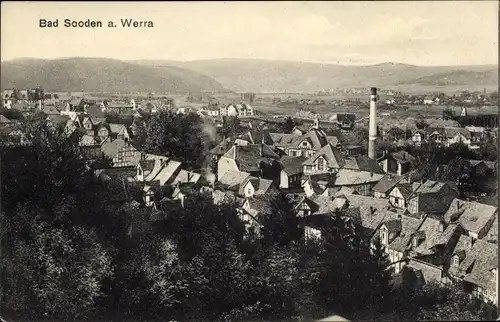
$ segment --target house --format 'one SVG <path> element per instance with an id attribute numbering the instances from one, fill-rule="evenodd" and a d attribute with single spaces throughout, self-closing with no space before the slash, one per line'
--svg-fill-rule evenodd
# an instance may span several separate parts
<path id="1" fill-rule="evenodd" d="M 405 264 L 402 260 L 407 256 L 407 248 L 411 241 L 412 235 L 422 225 L 424 218 L 408 216 L 394 213 L 393 218 L 387 218 L 386 216 L 379 229 L 379 234 L 375 238 L 379 238 L 381 243 L 389 257 L 390 267 L 394 269 L 395 274 L 399 273 Z"/>
<path id="2" fill-rule="evenodd" d="M 66 103 L 65 108 L 62 112 L 61 110 L 61 115 L 69 115 L 72 113 L 83 113 L 87 104 L 87 103 L 83 98 L 73 97 L 67 102 Z"/>
<path id="3" fill-rule="evenodd" d="M 392 206 L 398 208 L 405 208 L 408 206 L 408 202 L 410 197 L 412 193 L 412 185 L 409 183 L 403 183 L 399 182 L 401 183 L 396 184 L 389 194 L 389 200 Z"/>
<path id="4" fill-rule="evenodd" d="M 405 151 L 399 151 L 391 153 L 388 154 L 384 153 L 384 155 L 380 158 L 377 161 L 384 171 L 388 173 L 392 173 L 400 176 L 410 171 L 415 160 L 415 158 Z"/>
<path id="5" fill-rule="evenodd" d="M 94 136 L 90 136 L 90 135 L 85 134 L 80 138 L 79 145 L 80 146 L 94 146 L 99 145 L 99 143 L 95 138 Z"/>
<path id="6" fill-rule="evenodd" d="M 342 137 L 339 132 L 335 135 L 327 135 L 323 130 L 319 129 L 316 120 L 316 125 L 308 132 L 302 135 L 277 133 L 270 133 L 270 137 L 272 138 L 274 146 L 290 156 L 301 156 L 310 157 L 326 145 L 329 144 L 340 150 L 342 147 Z"/>
<path id="7" fill-rule="evenodd" d="M 486 236 L 494 222 L 498 212 L 498 208 L 495 206 L 474 202 L 465 201 L 455 198 L 444 215 L 444 219 L 447 223 L 454 222 L 458 222 L 462 227 L 467 235 L 475 239 L 481 239 Z"/>
<path id="8" fill-rule="evenodd" d="M 449 264 L 449 274 L 455 279 L 463 282 L 464 289 L 475 297 L 487 302 L 491 302 L 496 305 L 497 303 L 498 263 L 498 245 L 482 240 L 475 240 L 467 236 L 462 235 L 455 248 Z"/>
<path id="9" fill-rule="evenodd" d="M 433 128 L 429 127 L 425 129 L 426 135 L 429 141 L 431 141 L 440 144 L 440 143 L 444 143 L 446 140 L 446 136 L 445 129 L 443 128 Z"/>
<path id="10" fill-rule="evenodd" d="M 414 145 L 420 146 L 425 140 L 426 136 L 425 134 L 426 134 L 424 130 L 417 129 L 417 130 L 413 132 L 411 140 Z"/>
<path id="11" fill-rule="evenodd" d="M 99 124 L 96 129 L 97 129 L 97 135 L 100 141 L 103 142 L 107 140 L 107 139 L 111 137 L 111 131 L 108 124 Z"/>
<path id="12" fill-rule="evenodd" d="M 352 130 L 354 127 L 356 118 L 355 114 L 351 113 L 339 113 L 334 116 L 334 121 L 339 125 L 341 129 L 346 130 Z"/>
<path id="13" fill-rule="evenodd" d="M 223 176 L 221 176 L 216 184 L 216 186 L 220 187 L 225 190 L 239 191 L 239 188 L 242 183 L 246 180 L 246 178 L 250 176 L 250 174 L 246 172 L 229 170 L 225 172 Z"/>
<path id="14" fill-rule="evenodd" d="M 93 106 L 88 106 L 86 109 L 85 114 L 92 120 L 93 124 L 97 124 L 105 122 L 105 115 L 102 111 L 100 107 L 95 105 L 91 105 Z"/>
<path id="15" fill-rule="evenodd" d="M 141 158 L 141 153 L 131 142 L 127 142 L 118 138 L 117 140 L 110 141 L 108 140 L 101 145 L 101 150 L 104 155 L 112 160 L 113 164 L 113 167 L 135 167 Z"/>
<path id="16" fill-rule="evenodd" d="M 220 109 L 219 114 L 223 116 L 239 116 L 237 117 L 246 116 L 253 116 L 254 114 L 254 110 L 252 106 L 250 104 L 240 103 L 241 104 L 237 104 L 221 105 Z"/>
<path id="17" fill-rule="evenodd" d="M 424 212 L 429 214 L 442 215 L 447 211 L 451 203 L 459 194 L 456 184 L 452 182 L 440 182 L 429 180 L 422 182 L 414 182 L 412 185 L 412 193 L 408 201 L 408 210 L 412 213 Z"/>
<path id="18" fill-rule="evenodd" d="M 172 183 L 172 185 L 176 185 L 186 183 L 196 184 L 200 182 L 201 176 L 201 174 L 181 169 L 176 177 Z"/>
<path id="19" fill-rule="evenodd" d="M 330 144 L 327 144 L 323 147 L 313 155 L 303 162 L 304 169 L 303 171 L 305 175 L 308 175 L 322 173 L 335 171 L 341 168 L 345 165 L 345 161 L 339 150 Z"/>
<path id="20" fill-rule="evenodd" d="M 372 194 L 372 189 L 384 175 L 371 172 L 364 171 L 360 171 L 345 169 L 341 169 L 334 175 L 335 179 L 329 185 L 329 187 L 349 187 L 353 189 L 357 193 L 361 195 L 368 196 Z"/>
<path id="21" fill-rule="evenodd" d="M 125 141 L 127 141 L 131 138 L 129 133 L 125 125 L 121 124 L 116 124 L 110 123 L 108 124 L 109 128 L 109 132 L 110 131 L 113 138 L 121 139 Z"/>
<path id="22" fill-rule="evenodd" d="M 64 128 L 66 127 L 66 125 L 70 119 L 68 116 L 56 115 L 48 115 L 46 119 L 47 120 L 47 124 L 48 126 L 53 128 L 57 127 Z"/>
<path id="23" fill-rule="evenodd" d="M 349 157 L 345 158 L 345 163 L 343 168 L 348 169 L 362 171 L 371 172 L 379 174 L 384 174 L 386 173 L 377 162 L 376 160 L 372 159 L 365 155 L 360 155 L 355 157 Z"/>
<path id="24" fill-rule="evenodd" d="M 248 176 L 241 184 L 239 190 L 239 195 L 246 198 L 251 197 L 255 195 L 263 195 L 269 192 L 273 186 L 273 182 L 274 181 L 251 176 Z"/>
<path id="25" fill-rule="evenodd" d="M 379 198 L 388 198 L 389 194 L 394 187 L 400 182 L 404 180 L 404 176 L 396 176 L 392 174 L 385 174 L 380 180 L 373 188 L 374 197 Z"/>
<path id="26" fill-rule="evenodd" d="M 262 177 L 266 177 L 266 171 L 269 172 L 270 176 L 275 176 L 277 180 L 281 171 L 281 166 L 278 161 L 280 158 L 270 147 L 264 144 L 251 144 L 253 145 L 241 146 L 235 145 L 220 158 L 217 164 L 217 175 L 219 179 L 228 171 L 238 171 L 247 172 L 254 176 Z"/>
<path id="27" fill-rule="evenodd" d="M 446 145 L 448 146 L 452 144 L 458 143 L 462 143 L 466 145 L 470 146 L 472 142 L 472 137 L 471 132 L 464 128 L 448 127 L 445 129 Z"/>
<path id="28" fill-rule="evenodd" d="M 264 196 L 260 195 L 261 196 L 256 196 L 245 199 L 240 209 L 240 217 L 242 221 L 245 225 L 247 235 L 246 238 L 249 239 L 257 239 L 261 237 L 262 220 L 262 216 L 266 215 L 269 211 L 268 200 Z"/>
<path id="29" fill-rule="evenodd" d="M 280 182 L 279 187 L 282 189 L 296 188 L 300 188 L 301 184 L 301 180 L 303 172 L 303 163 L 306 159 L 301 156 L 297 157 L 283 156 L 280 160 L 281 166 L 282 164 L 282 169 L 280 175 Z"/>
<path id="30" fill-rule="evenodd" d="M 410 247 L 409 248 L 410 257 L 417 258 L 424 264 L 427 263 L 435 266 L 444 268 L 452 255 L 455 246 L 463 232 L 463 230 L 459 224 L 455 223 L 448 224 L 443 221 L 426 215 L 421 227 L 413 233 Z"/>
<path id="31" fill-rule="evenodd" d="M 136 166 L 137 173 L 136 176 L 136 181 L 143 182 L 153 184 L 153 183 L 162 186 L 170 184 L 178 174 L 180 170 L 181 162 L 171 160 L 167 157 L 160 156 L 147 154 L 138 162 Z"/>

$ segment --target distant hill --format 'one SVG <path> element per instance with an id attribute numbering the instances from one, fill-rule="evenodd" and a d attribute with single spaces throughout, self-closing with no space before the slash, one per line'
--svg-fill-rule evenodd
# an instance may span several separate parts
<path id="1" fill-rule="evenodd" d="M 40 86 L 49 91 L 113 92 L 159 92 L 182 93 L 203 91 L 216 92 L 225 92 L 224 87 L 220 83 L 209 77 L 194 71 L 175 66 L 165 66 L 157 67 L 127 63 L 118 60 L 99 58 L 74 58 L 47 60 L 27 58 L 1 62 L 1 85 L 2 89 L 14 87 L 21 88 Z"/>
<path id="2" fill-rule="evenodd" d="M 498 82 L 498 69 L 491 69 L 493 70 L 481 71 L 474 71 L 460 70 L 421 77 L 412 80 L 405 83 L 433 86 L 467 85 L 473 84 L 474 85 L 489 86 Z"/>
<path id="3" fill-rule="evenodd" d="M 222 84 L 225 88 L 236 91 L 275 92 L 316 92 L 321 89 L 368 87 L 374 86 L 388 88 L 403 84 L 407 85 L 436 84 L 447 83 L 444 77 L 448 76 L 450 80 L 456 79 L 456 81 L 449 81 L 450 85 L 457 84 L 475 86 L 497 87 L 496 77 L 491 77 L 492 71 L 497 71 L 497 66 L 492 65 L 464 66 L 437 66 L 427 67 L 395 63 L 387 63 L 364 66 L 345 66 L 341 65 L 299 62 L 250 59 L 213 59 L 182 62 L 178 61 L 133 61 L 137 64 L 158 66 L 165 65 L 183 67 L 210 76 Z"/>

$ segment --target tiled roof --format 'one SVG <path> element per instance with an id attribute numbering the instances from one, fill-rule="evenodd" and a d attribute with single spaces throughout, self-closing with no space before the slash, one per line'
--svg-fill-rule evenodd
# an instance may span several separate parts
<path id="1" fill-rule="evenodd" d="M 176 171 L 180 168 L 181 164 L 181 162 L 171 160 L 169 161 L 168 161 L 166 165 L 162 167 L 160 171 L 157 174 L 151 181 L 159 181 L 161 186 L 165 184 L 172 178 Z"/>
<path id="2" fill-rule="evenodd" d="M 234 146 L 227 152 L 224 155 L 225 158 L 234 159 L 234 151 L 236 148 L 236 162 L 239 166 L 239 170 L 247 172 L 255 171 L 259 170 L 258 164 L 262 161 L 266 162 L 270 162 L 273 160 L 279 160 L 279 157 L 269 146 L 260 144 L 254 144 L 256 145 L 238 146 Z M 260 152 L 262 146 L 262 154 L 262 157 Z"/>
<path id="3" fill-rule="evenodd" d="M 355 170 L 371 172 L 379 174 L 385 174 L 384 170 L 382 169 L 376 160 L 372 159 L 367 156 L 363 155 L 353 158 L 349 158 L 345 160 L 345 163 L 344 168 L 349 169 L 353 169 Z"/>
<path id="4" fill-rule="evenodd" d="M 101 145 L 101 150 L 107 157 L 112 158 L 123 148 L 128 145 L 126 141 L 119 139 L 117 139 L 112 141 L 107 141 Z"/>
<path id="5" fill-rule="evenodd" d="M 457 219 L 460 224 L 464 229 L 478 234 L 492 218 L 497 212 L 497 207 L 476 202 L 465 201 L 455 198 L 444 216 L 446 222 L 451 222 Z"/>
<path id="6" fill-rule="evenodd" d="M 426 255 L 430 255 L 434 253 L 433 248 L 438 245 L 448 245 L 452 237 L 459 226 L 456 224 L 449 224 L 443 232 L 439 232 L 440 226 L 440 221 L 436 219 L 427 216 L 418 231 L 424 233 L 424 238 L 414 251 L 419 254 Z"/>
<path id="7" fill-rule="evenodd" d="M 445 133 L 447 138 L 452 138 L 458 135 L 459 134 L 463 135 L 466 138 L 470 139 L 471 137 L 471 132 L 464 128 L 448 127 L 446 127 L 445 129 Z"/>
<path id="8" fill-rule="evenodd" d="M 346 196 L 352 195 L 355 191 L 355 190 L 349 187 L 343 186 L 338 191 L 334 192 L 333 196 L 335 197 Z"/>
<path id="9" fill-rule="evenodd" d="M 427 180 L 422 184 L 418 184 L 418 188 L 414 182 L 413 189 L 414 194 L 437 193 L 446 185 L 450 185 L 453 189 L 457 189 L 456 184 L 452 182 L 441 182 L 429 180 Z"/>
<path id="10" fill-rule="evenodd" d="M 344 159 L 339 150 L 330 144 L 327 144 L 323 147 L 303 163 L 305 165 L 313 165 L 317 159 L 322 155 L 326 160 L 329 168 L 342 168 L 345 163 Z"/>
<path id="11" fill-rule="evenodd" d="M 98 119 L 105 118 L 105 114 L 102 111 L 101 107 L 94 105 L 87 107 L 87 111 L 86 112 L 89 117 Z"/>
<path id="12" fill-rule="evenodd" d="M 398 183 L 396 186 L 402 195 L 405 200 L 409 200 L 408 199 L 412 194 L 412 185 L 408 183 Z"/>
<path id="13" fill-rule="evenodd" d="M 390 154 L 392 158 L 402 163 L 409 162 L 411 162 L 410 163 L 415 161 L 415 158 L 407 152 L 405 151 L 397 151 L 399 152 L 394 152 Z"/>
<path id="14" fill-rule="evenodd" d="M 172 184 L 183 183 L 192 183 L 196 184 L 200 179 L 201 178 L 201 174 L 181 169 L 179 173 L 176 177 L 172 183 Z"/>
<path id="15" fill-rule="evenodd" d="M 270 133 L 270 136 L 273 141 L 274 146 L 282 146 L 286 147 L 293 143 L 296 140 L 302 136 L 294 134 L 276 133 Z"/>
<path id="16" fill-rule="evenodd" d="M 47 116 L 47 120 L 54 124 L 57 123 L 62 123 L 66 124 L 70 119 L 68 116 L 64 115 L 54 115 L 52 114 Z"/>
<path id="17" fill-rule="evenodd" d="M 246 185 L 250 182 L 254 188 L 255 190 L 255 194 L 260 195 L 258 194 L 263 194 L 267 193 L 271 186 L 273 182 L 270 180 L 265 179 L 251 176 L 249 176 L 242 182 L 239 189 L 239 193 L 240 195 L 244 195 L 244 189 Z"/>
<path id="18" fill-rule="evenodd" d="M 380 179 L 380 180 L 373 188 L 372 190 L 376 192 L 383 193 L 389 193 L 391 189 L 395 187 L 397 183 L 398 183 L 404 178 L 401 176 L 395 176 L 387 174 Z"/>
<path id="19" fill-rule="evenodd" d="M 484 239 L 490 242 L 498 244 L 498 215 L 497 218 L 496 216 L 492 225 Z"/>
<path id="20" fill-rule="evenodd" d="M 211 150 L 210 151 L 211 154 L 218 155 L 223 155 L 230 149 L 232 145 L 232 140 L 229 138 L 224 139 L 224 140 Z"/>
<path id="21" fill-rule="evenodd" d="M 279 160 L 283 168 L 283 171 L 289 175 L 293 175 L 298 174 L 303 172 L 303 168 L 302 164 L 306 159 L 307 158 L 301 156 L 297 157 L 289 156 L 284 156 Z"/>
<path id="22" fill-rule="evenodd" d="M 110 123 L 109 126 L 110 131 L 115 134 L 118 134 L 123 131 L 126 131 L 126 127 L 122 124 L 116 124 Z"/>
<path id="23" fill-rule="evenodd" d="M 232 170 L 225 172 L 219 180 L 218 182 L 223 185 L 229 188 L 236 187 L 238 187 L 250 174 L 246 172 L 236 171 L 230 171 Z"/>
<path id="24" fill-rule="evenodd" d="M 313 212 L 313 215 L 328 215 L 332 212 L 343 209 L 345 207 L 346 203 L 346 199 L 342 198 L 334 198 L 323 196 L 316 196 L 311 200 L 317 205 L 317 209 Z"/>
<path id="25" fill-rule="evenodd" d="M 481 240 L 476 240 L 469 251 L 466 250 L 466 257 L 460 264 L 458 269 L 461 273 L 465 273 L 464 280 L 475 284 L 484 288 L 495 289 L 495 280 L 493 275 L 490 271 L 495 268 L 498 268 L 498 245 Z"/>
<path id="26" fill-rule="evenodd" d="M 379 181 L 384 175 L 371 172 L 351 170 L 345 169 L 340 169 L 335 176 L 334 186 L 353 185 L 357 185 L 369 183 L 375 183 Z"/>

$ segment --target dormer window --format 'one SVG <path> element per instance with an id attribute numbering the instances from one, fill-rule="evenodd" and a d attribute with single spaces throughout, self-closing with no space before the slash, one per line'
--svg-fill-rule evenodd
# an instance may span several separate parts
<path id="1" fill-rule="evenodd" d="M 308 147 L 308 142 L 307 141 L 303 141 L 301 144 L 302 147 Z"/>
<path id="2" fill-rule="evenodd" d="M 460 264 L 460 260 L 458 255 L 455 255 L 453 258 L 453 265 L 458 266 Z"/>
<path id="3" fill-rule="evenodd" d="M 382 244 L 382 245 L 387 246 L 388 244 L 388 233 L 386 228 L 382 226 L 380 236 Z"/>

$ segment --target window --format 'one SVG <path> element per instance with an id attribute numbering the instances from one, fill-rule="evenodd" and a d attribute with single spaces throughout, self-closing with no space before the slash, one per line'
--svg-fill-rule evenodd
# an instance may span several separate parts
<path id="1" fill-rule="evenodd" d="M 388 235 L 386 231 L 382 231 L 381 234 L 381 240 L 383 245 L 388 245 Z"/>
<path id="2" fill-rule="evenodd" d="M 326 170 L 327 166 L 326 164 L 326 160 L 322 157 L 318 159 L 318 170 L 322 171 Z"/>
<path id="3" fill-rule="evenodd" d="M 302 147 L 308 147 L 308 142 L 307 141 L 303 141 L 301 144 Z"/>
<path id="4" fill-rule="evenodd" d="M 453 264 L 457 266 L 460 264 L 459 258 L 458 256 L 454 256 L 453 259 Z"/>
<path id="5" fill-rule="evenodd" d="M 247 191 L 247 195 L 251 195 L 252 193 L 252 192 L 251 188 L 248 188 Z"/>

